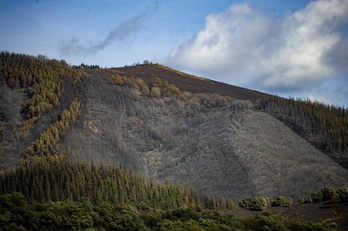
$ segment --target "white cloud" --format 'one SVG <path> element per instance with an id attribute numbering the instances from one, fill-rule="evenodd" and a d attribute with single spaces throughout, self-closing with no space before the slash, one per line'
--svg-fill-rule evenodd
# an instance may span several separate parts
<path id="1" fill-rule="evenodd" d="M 335 65 L 338 58 L 343 57 L 342 49 L 348 47 L 339 30 L 347 26 L 348 18 L 348 0 L 319 0 L 310 3 L 304 8 L 282 18 L 272 18 L 254 10 L 247 4 L 233 5 L 223 12 L 207 16 L 205 28 L 197 33 L 190 41 L 184 42 L 181 46 L 174 48 L 166 59 L 165 63 L 176 68 L 202 74 L 207 77 L 246 87 L 259 86 L 263 89 L 292 88 L 300 88 L 312 83 L 323 81 L 332 77 L 339 71 L 339 65 Z M 345 68 L 348 64 L 348 59 L 340 60 L 340 66 Z"/>
<path id="2" fill-rule="evenodd" d="M 253 12 L 247 4 L 233 5 L 227 10 L 219 14 L 213 14 L 208 16 L 206 20 L 206 25 L 205 29 L 197 33 L 194 38 L 172 51 L 166 62 L 185 69 L 196 70 L 201 73 L 217 75 L 220 77 L 232 75 L 232 77 L 241 76 L 254 71 L 258 57 L 264 52 L 265 46 L 263 39 L 267 37 L 267 32 L 271 25 L 268 20 L 255 12 Z M 249 69 L 244 70 L 245 66 Z"/>
<path id="3" fill-rule="evenodd" d="M 328 105 L 332 104 L 332 102 L 329 98 L 329 97 L 321 95 L 317 95 L 309 94 L 308 97 L 312 102 L 317 102 L 315 101 L 320 102 Z"/>
<path id="4" fill-rule="evenodd" d="M 319 81 L 330 77 L 334 71 L 334 67 L 323 61 L 323 57 L 341 40 L 340 35 L 337 30 L 342 22 L 346 22 L 348 18 L 348 1 L 338 1 L 318 1 L 309 3 L 306 8 L 296 12 L 288 17 L 282 22 L 281 31 L 278 38 L 280 41 L 280 46 L 275 49 L 272 56 L 268 59 L 264 60 L 262 68 L 264 69 L 267 76 L 264 81 L 265 86 L 275 87 L 279 86 L 292 87 L 301 86 L 310 83 Z"/>

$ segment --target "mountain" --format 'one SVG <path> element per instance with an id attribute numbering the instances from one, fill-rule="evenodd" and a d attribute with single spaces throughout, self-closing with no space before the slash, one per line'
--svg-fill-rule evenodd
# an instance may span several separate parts
<path id="1" fill-rule="evenodd" d="M 29 165 L 35 157 L 65 158 L 73 162 L 92 163 L 114 166 L 120 163 L 127 169 L 156 182 L 174 182 L 194 188 L 199 193 L 221 196 L 236 200 L 249 196 L 262 196 L 272 198 L 281 194 L 296 199 L 325 186 L 336 188 L 348 186 L 347 153 L 347 110 L 309 102 L 282 98 L 190 75 L 159 65 L 150 64 L 119 68 L 103 69 L 74 69 L 62 61 L 50 60 L 43 56 L 35 57 L 2 52 L 0 65 L 1 89 L 1 114 L 1 167 L 5 173 L 16 167 Z"/>

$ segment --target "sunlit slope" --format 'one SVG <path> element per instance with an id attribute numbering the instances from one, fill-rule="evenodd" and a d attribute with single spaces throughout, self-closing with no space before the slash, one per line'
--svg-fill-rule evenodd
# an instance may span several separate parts
<path id="1" fill-rule="evenodd" d="M 217 93 L 225 96 L 229 96 L 238 99 L 249 100 L 254 103 L 258 99 L 269 95 L 264 93 L 226 84 L 204 78 L 199 77 L 182 72 L 160 65 L 138 65 L 129 67 L 115 68 L 114 70 L 121 74 L 129 77 L 133 76 L 142 79 L 149 84 L 153 83 L 153 79 L 156 77 L 175 85 L 181 90 L 190 92 L 195 93 Z"/>

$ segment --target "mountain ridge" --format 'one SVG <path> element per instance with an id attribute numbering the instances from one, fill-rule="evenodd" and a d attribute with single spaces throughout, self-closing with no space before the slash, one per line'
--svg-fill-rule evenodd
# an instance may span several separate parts
<path id="1" fill-rule="evenodd" d="M 132 77 L 132 76 L 143 79 L 147 84 L 151 85 L 153 82 L 153 78 L 159 77 L 163 80 L 175 85 L 183 91 L 187 91 L 193 93 L 215 93 L 220 94 L 224 96 L 229 96 L 236 99 L 250 100 L 251 102 L 255 103 L 257 99 L 264 97 L 269 97 L 270 95 L 265 93 L 236 86 L 196 76 L 179 71 L 173 69 L 168 67 L 156 64 L 145 64 L 127 67 L 112 68 L 120 74 L 128 77 Z"/>

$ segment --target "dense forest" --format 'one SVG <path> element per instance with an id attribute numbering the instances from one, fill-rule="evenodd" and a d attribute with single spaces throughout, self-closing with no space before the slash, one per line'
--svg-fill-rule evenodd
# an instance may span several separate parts
<path id="1" fill-rule="evenodd" d="M 108 120 L 123 127 L 130 133 L 129 124 L 144 124 L 147 117 L 157 113 L 163 116 L 158 118 L 168 124 L 167 131 L 157 131 L 157 127 L 162 129 L 160 123 L 146 124 L 146 129 L 140 130 L 140 126 L 132 127 L 136 129 L 134 135 L 140 137 L 146 144 L 134 142 L 134 147 L 144 151 L 150 147 L 157 152 L 162 151 L 168 153 L 162 158 L 174 167 L 170 170 L 174 172 L 178 166 L 168 160 L 177 160 L 181 163 L 195 164 L 195 156 L 185 152 L 192 152 L 204 153 L 211 149 L 216 149 L 212 159 L 207 153 L 203 163 L 214 165 L 216 156 L 220 155 L 225 159 L 214 169 L 220 169 L 228 154 L 235 147 L 219 146 L 230 138 L 225 135 L 231 131 L 211 119 L 209 112 L 213 110 L 216 121 L 222 118 L 238 130 L 244 120 L 240 114 L 255 115 L 248 111 L 260 111 L 268 113 L 283 122 L 298 134 L 344 167 L 348 167 L 347 151 L 348 147 L 348 112 L 344 108 L 329 106 L 307 100 L 284 99 L 277 97 L 264 97 L 253 104 L 249 101 L 232 99 L 218 93 L 194 93 L 182 90 L 175 85 L 154 76 L 149 82 L 135 76 L 127 77 L 112 69 L 102 69 L 98 66 L 82 64 L 78 67 L 71 67 L 63 60 L 52 60 L 42 55 L 36 57 L 27 55 L 1 52 L 0 59 L 0 230 L 66 230 L 78 229 L 119 230 L 321 230 L 330 230 L 334 225 L 312 223 L 289 219 L 264 211 L 252 219 L 238 219 L 227 212 L 238 207 L 232 200 L 217 193 L 208 194 L 190 187 L 168 181 L 161 182 L 142 176 L 121 164 L 121 158 L 117 164 L 112 163 L 73 160 L 68 140 L 69 131 L 77 130 L 87 124 L 80 120 L 93 105 L 85 96 L 94 90 L 100 95 L 109 93 L 99 89 L 94 78 L 104 78 L 113 88 L 113 93 L 107 96 L 115 98 L 110 103 L 124 111 L 114 115 L 121 118 L 127 117 L 126 123 L 122 124 L 104 112 Z M 265 197 L 247 198 L 239 203 L 240 207 L 264 210 L 268 204 L 291 206 L 292 201 L 279 196 L 270 202 Z M 225 170 L 224 177 L 233 178 L 255 190 L 255 183 L 245 183 L 250 175 L 246 168 Z M 202 134 L 214 127 L 215 136 L 221 138 L 218 143 L 209 141 L 207 137 L 194 138 L 181 148 L 175 149 L 175 145 L 198 133 Z M 338 203 L 346 200 L 346 187 L 333 192 L 330 199 Z M 143 157 L 132 152 L 127 153 L 132 147 L 125 147 L 122 154 L 138 165 Z M 326 195 L 326 191 L 319 191 L 301 199 L 301 203 L 308 203 L 318 200 L 318 194 Z M 146 105 L 154 111 L 146 115 L 147 108 L 141 108 L 135 101 L 150 102 Z M 116 134 L 119 130 L 112 131 L 118 139 L 129 139 L 133 134 Z M 178 136 L 183 135 L 182 140 L 178 139 L 172 144 L 171 127 Z M 177 118 L 182 124 L 167 119 L 164 115 L 172 111 L 176 113 L 167 118 Z M 232 162 L 242 166 L 242 161 L 234 157 L 229 157 Z M 195 146 L 202 139 L 207 147 Z M 233 189 L 236 185 L 223 185 L 224 188 Z M 88 126 L 94 128 L 95 123 L 91 119 Z M 96 159 L 100 158 L 99 153 L 94 153 Z M 210 172 L 203 176 L 209 178 Z M 169 158 L 172 153 L 177 156 Z M 191 131 L 191 127 L 199 129 Z M 183 154 L 175 154 L 178 150 Z M 120 148 L 124 147 L 117 143 Z"/>
<path id="2" fill-rule="evenodd" d="M 113 205 L 117 205 L 129 203 L 138 204 L 143 203 L 153 208 L 159 208 L 164 209 L 185 206 L 198 206 L 211 209 L 230 210 L 235 208 L 234 202 L 221 198 L 203 195 L 199 195 L 192 189 L 170 183 L 166 183 L 160 184 L 143 178 L 124 169 L 120 165 L 114 166 L 104 166 L 100 165 L 76 163 L 52 157 L 48 158 L 31 158 L 31 162 L 24 167 L 17 168 L 14 172 L 3 175 L 0 179 L 0 194 L 7 194 L 15 191 L 20 192 L 26 197 L 29 204 L 40 202 L 53 201 L 60 201 L 71 200 L 76 201 L 81 197 L 86 197 L 94 204 L 99 204 L 105 201 Z"/>

